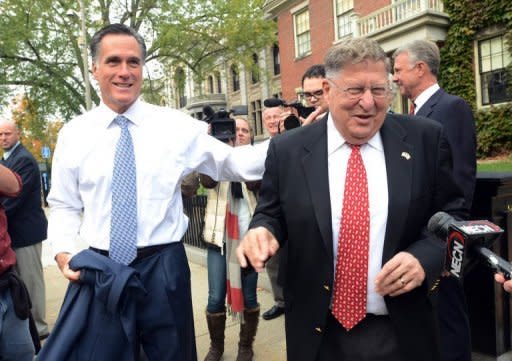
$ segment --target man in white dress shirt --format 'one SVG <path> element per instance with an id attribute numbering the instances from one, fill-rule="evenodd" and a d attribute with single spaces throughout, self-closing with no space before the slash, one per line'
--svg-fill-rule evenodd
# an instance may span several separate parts
<path id="1" fill-rule="evenodd" d="M 434 42 L 423 40 L 417 40 L 399 47 L 393 55 L 394 63 L 394 70 L 393 81 L 398 85 L 401 95 L 410 99 L 413 105 L 412 110 L 414 115 L 426 117 L 441 123 L 452 150 L 453 160 L 453 175 L 457 184 L 464 193 L 467 209 L 471 208 L 476 182 L 476 133 L 474 119 L 471 108 L 462 98 L 444 91 L 437 82 L 440 68 L 440 55 L 438 47 Z M 442 361 L 471 361 L 471 335 L 470 322 L 463 287 L 459 280 L 449 274 L 441 278 L 438 288 L 437 301 L 438 305 L 437 309 L 441 336 Z"/>
<path id="2" fill-rule="evenodd" d="M 128 119 L 128 130 L 133 140 L 136 174 L 136 237 L 137 257 L 129 265 L 137 270 L 148 293 L 143 305 L 137 308 L 138 337 L 150 361 L 196 360 L 196 355 L 190 289 L 190 273 L 181 239 L 188 225 L 188 220 L 183 211 L 180 183 L 185 176 L 194 171 L 206 174 L 217 180 L 255 180 L 261 178 L 266 151 L 263 147 L 230 147 L 208 135 L 204 124 L 176 110 L 151 105 L 139 100 L 143 77 L 142 71 L 146 52 L 144 41 L 136 31 L 122 24 L 113 24 L 105 27 L 95 34 L 91 42 L 92 70 L 100 89 L 102 102 L 99 106 L 67 123 L 60 132 L 53 162 L 51 191 L 48 200 L 51 209 L 48 237 L 52 244 L 56 260 L 64 276 L 71 281 L 79 281 L 80 271 L 69 268 L 69 262 L 77 250 L 75 241 L 78 236 L 97 252 L 108 256 L 111 242 L 112 183 L 115 151 L 122 128 L 113 120 L 120 115 Z"/>

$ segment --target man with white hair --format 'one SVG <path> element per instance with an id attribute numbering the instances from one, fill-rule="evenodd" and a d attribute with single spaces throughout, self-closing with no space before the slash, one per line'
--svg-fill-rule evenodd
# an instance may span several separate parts
<path id="1" fill-rule="evenodd" d="M 471 108 L 462 98 L 447 93 L 437 84 L 440 62 L 439 49 L 435 43 L 423 40 L 416 40 L 397 49 L 393 55 L 394 63 L 394 70 L 393 81 L 398 85 L 401 95 L 410 99 L 411 103 L 410 114 L 427 117 L 441 123 L 452 150 L 454 179 L 464 193 L 467 208 L 471 209 L 476 180 L 476 133 L 474 120 Z M 463 288 L 460 282 L 453 277 L 447 275 L 439 282 L 438 312 L 441 335 L 443 361 L 471 361 L 471 345 L 469 321 Z"/>

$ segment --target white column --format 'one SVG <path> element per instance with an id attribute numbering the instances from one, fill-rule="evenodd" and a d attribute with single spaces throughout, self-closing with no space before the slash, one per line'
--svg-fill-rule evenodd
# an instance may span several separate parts
<path id="1" fill-rule="evenodd" d="M 360 36 L 359 25 L 358 23 L 359 17 L 356 13 L 352 13 L 350 17 L 351 17 L 351 25 L 352 29 L 353 37 L 358 37 Z"/>

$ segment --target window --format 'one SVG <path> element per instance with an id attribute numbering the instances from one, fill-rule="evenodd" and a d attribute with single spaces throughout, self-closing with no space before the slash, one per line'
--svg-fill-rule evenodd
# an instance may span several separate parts
<path id="1" fill-rule="evenodd" d="M 353 8 L 353 0 L 336 0 L 336 35 L 338 39 L 348 35 L 352 34 L 351 19 L 350 15 Z"/>
<path id="2" fill-rule="evenodd" d="M 176 69 L 175 78 L 176 93 L 178 100 L 178 108 L 182 108 L 186 106 L 185 85 L 186 78 L 184 70 L 181 68 Z"/>
<path id="3" fill-rule="evenodd" d="M 279 48 L 277 44 L 274 44 L 272 48 L 273 64 L 273 71 L 274 75 L 279 75 L 280 73 L 280 59 Z"/>
<path id="4" fill-rule="evenodd" d="M 216 80 L 217 84 L 217 93 L 222 93 L 222 89 L 221 78 L 220 72 L 216 72 L 214 73 Z"/>
<path id="5" fill-rule="evenodd" d="M 263 134 L 262 112 L 261 107 L 261 100 L 255 100 L 250 103 L 250 111 L 254 126 L 254 134 L 257 135 Z"/>
<path id="6" fill-rule="evenodd" d="M 503 102 L 512 101 L 512 92 L 507 89 L 507 83 L 511 81 L 507 77 L 506 66 L 510 64 L 512 60 L 512 56 L 508 53 L 505 42 L 504 36 L 498 36 L 493 38 L 480 41 L 479 46 L 480 77 L 481 89 L 481 97 L 482 105 L 494 104 Z"/>
<path id="7" fill-rule="evenodd" d="M 238 68 L 237 66 L 233 64 L 231 67 L 232 88 L 233 91 L 239 91 L 240 89 L 240 81 Z"/>
<path id="8" fill-rule="evenodd" d="M 306 9 L 294 15 L 295 39 L 295 52 L 296 57 L 302 57 L 309 54 L 311 51 L 310 26 L 309 21 L 309 11 L 310 10 Z"/>
<path id="9" fill-rule="evenodd" d="M 252 56 L 251 75 L 251 80 L 252 84 L 255 84 L 259 82 L 260 78 L 259 63 L 259 59 L 257 54 L 253 52 Z"/>
<path id="10" fill-rule="evenodd" d="M 208 78 L 208 90 L 210 94 L 213 94 L 214 92 L 214 79 L 212 75 L 211 74 Z"/>

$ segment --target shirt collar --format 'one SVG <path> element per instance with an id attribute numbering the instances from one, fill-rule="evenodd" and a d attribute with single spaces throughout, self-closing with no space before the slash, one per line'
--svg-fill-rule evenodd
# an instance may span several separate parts
<path id="1" fill-rule="evenodd" d="M 134 125 L 140 126 L 143 119 L 143 113 L 144 115 L 143 106 L 143 102 L 138 98 L 124 113 L 118 114 L 108 107 L 105 103 L 101 102 L 98 108 L 100 115 L 98 118 L 103 122 L 106 128 L 110 126 L 113 122 L 116 116 L 122 115 L 129 119 Z"/>
<path id="2" fill-rule="evenodd" d="M 3 159 L 6 160 L 9 158 L 9 157 L 18 146 L 19 146 L 20 142 L 21 141 L 17 141 L 17 142 L 12 148 L 7 151 L 4 151 L 3 155 Z"/>
<path id="3" fill-rule="evenodd" d="M 329 113 L 327 123 L 328 152 L 328 156 L 335 152 L 340 148 L 347 142 L 336 128 L 333 121 L 331 113 Z M 381 136 L 379 130 L 366 144 L 379 151 L 383 152 L 384 150 Z"/>
<path id="4" fill-rule="evenodd" d="M 421 93 L 418 95 L 414 101 L 415 107 L 415 113 L 416 115 L 419 110 L 428 100 L 436 91 L 440 89 L 440 86 L 436 83 L 426 89 Z"/>

